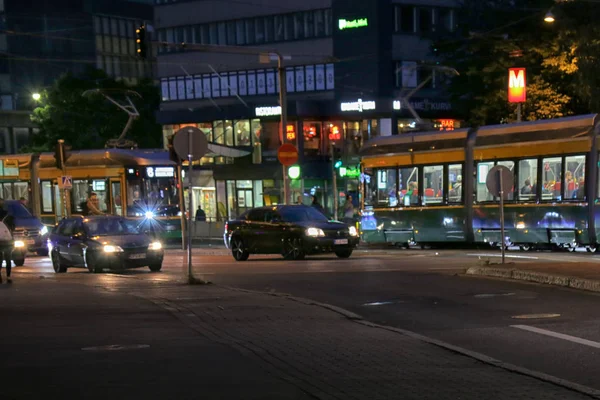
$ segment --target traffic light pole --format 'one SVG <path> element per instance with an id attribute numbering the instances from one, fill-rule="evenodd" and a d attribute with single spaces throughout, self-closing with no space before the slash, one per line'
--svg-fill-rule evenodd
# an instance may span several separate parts
<path id="1" fill-rule="evenodd" d="M 62 173 L 63 177 L 67 174 L 64 154 L 65 150 L 64 148 L 65 144 L 63 139 L 58 139 L 59 149 L 59 154 Z M 69 217 L 68 202 L 69 195 L 67 189 L 63 188 L 62 191 L 63 215 L 65 219 Z"/>
<path id="2" fill-rule="evenodd" d="M 275 53 L 278 58 L 278 76 L 280 89 L 279 92 L 279 100 L 281 108 L 280 131 L 281 133 L 282 143 L 286 143 L 287 113 L 287 84 L 285 70 L 283 66 L 283 56 L 279 53 Z M 288 173 L 288 168 L 284 165 L 282 165 L 283 189 L 283 203 L 286 205 L 290 203 L 290 185 Z"/>
<path id="3" fill-rule="evenodd" d="M 334 207 L 334 212 L 333 219 L 336 220 L 338 219 L 338 205 L 337 182 L 337 175 L 335 165 L 335 153 L 334 148 L 335 142 L 330 141 L 330 154 L 331 158 L 332 178 L 333 203 Z"/>

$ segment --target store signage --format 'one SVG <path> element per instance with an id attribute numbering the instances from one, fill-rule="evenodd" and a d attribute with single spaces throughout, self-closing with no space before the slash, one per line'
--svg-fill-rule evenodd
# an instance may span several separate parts
<path id="1" fill-rule="evenodd" d="M 509 68 L 508 93 L 508 101 L 511 103 L 520 103 L 526 101 L 526 68 Z"/>
<path id="2" fill-rule="evenodd" d="M 338 20 L 338 24 L 339 30 L 352 29 L 364 27 L 368 27 L 368 19 L 366 18 L 358 18 L 360 19 L 348 20 L 344 19 L 340 19 Z"/>
<path id="3" fill-rule="evenodd" d="M 407 103 L 415 110 L 424 111 L 452 111 L 452 106 L 450 102 L 434 102 L 427 99 L 423 99 L 421 100 L 414 100 L 406 102 L 405 100 L 397 100 L 393 101 L 393 110 L 400 110 L 403 108 L 408 108 Z"/>
<path id="4" fill-rule="evenodd" d="M 281 115 L 281 107 L 279 106 L 271 106 L 269 107 L 256 107 L 255 110 L 255 115 L 258 116 L 274 116 Z"/>
<path id="5" fill-rule="evenodd" d="M 455 129 L 455 120 L 451 119 L 440 119 L 442 120 L 438 120 L 439 124 L 440 131 L 451 131 Z"/>
<path id="6" fill-rule="evenodd" d="M 286 126 L 286 139 L 291 141 L 296 139 L 296 132 L 295 125 L 291 124 L 290 124 Z"/>
<path id="7" fill-rule="evenodd" d="M 340 175 L 341 177 L 352 178 L 359 178 L 361 174 L 359 168 L 351 168 L 343 167 L 338 171 L 340 171 Z"/>
<path id="8" fill-rule="evenodd" d="M 342 102 L 340 105 L 342 112 L 349 112 L 353 111 L 362 112 L 368 110 L 376 110 L 376 101 L 362 101 L 362 99 L 358 99 L 357 101 L 353 102 Z"/>
<path id="9" fill-rule="evenodd" d="M 330 132 L 328 136 L 330 141 L 340 140 L 341 138 L 341 134 L 340 130 L 338 126 L 334 125 L 329 128 Z"/>

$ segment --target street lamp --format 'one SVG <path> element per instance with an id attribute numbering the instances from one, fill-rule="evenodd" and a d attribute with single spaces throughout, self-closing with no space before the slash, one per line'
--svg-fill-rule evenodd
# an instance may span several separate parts
<path id="1" fill-rule="evenodd" d="M 32 96 L 33 100 L 38 101 L 41 99 L 41 94 L 37 92 L 33 93 Z"/>
<path id="2" fill-rule="evenodd" d="M 555 22 L 555 17 L 550 9 L 545 15 L 544 17 L 544 21 L 547 23 L 551 23 Z"/>

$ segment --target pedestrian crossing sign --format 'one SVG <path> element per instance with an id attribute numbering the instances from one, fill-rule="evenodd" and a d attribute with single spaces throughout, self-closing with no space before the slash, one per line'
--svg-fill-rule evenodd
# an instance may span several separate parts
<path id="1" fill-rule="evenodd" d="M 62 189 L 72 189 L 72 176 L 61 176 L 58 182 L 59 184 L 59 188 Z"/>

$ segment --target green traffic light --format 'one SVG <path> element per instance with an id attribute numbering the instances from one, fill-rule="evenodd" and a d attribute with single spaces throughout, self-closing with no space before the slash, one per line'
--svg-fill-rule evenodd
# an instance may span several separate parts
<path id="1" fill-rule="evenodd" d="M 299 166 L 295 165 L 290 167 L 289 166 L 288 173 L 289 178 L 294 179 L 298 179 L 300 176 L 301 171 Z"/>
<path id="2" fill-rule="evenodd" d="M 336 161 L 334 165 L 335 168 L 340 168 L 342 165 L 342 161 Z"/>

